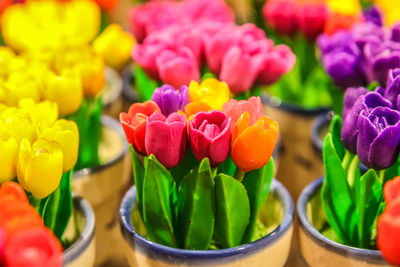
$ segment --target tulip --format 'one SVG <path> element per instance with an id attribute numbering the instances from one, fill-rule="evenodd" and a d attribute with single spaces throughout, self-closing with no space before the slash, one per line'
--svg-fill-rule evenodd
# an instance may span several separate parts
<path id="1" fill-rule="evenodd" d="M 18 157 L 18 144 L 15 138 L 11 136 L 5 131 L 2 133 L 0 133 L 0 160 L 1 164 L 0 173 L 0 183 L 14 179 L 16 176 L 16 169 Z"/>
<path id="2" fill-rule="evenodd" d="M 400 25 L 398 22 L 397 24 L 393 26 L 391 33 L 390 41 L 391 40 L 395 42 L 400 42 Z"/>
<path id="3" fill-rule="evenodd" d="M 21 144 L 20 143 L 22 139 L 27 138 L 32 143 L 36 137 L 36 127 L 33 125 L 28 112 L 14 108 L 8 108 L 3 111 L 1 117 L 3 121 L 0 120 L 0 128 L 4 127 L 3 129 L 8 132 L 10 136 L 14 137 L 17 144 Z"/>
<path id="4" fill-rule="evenodd" d="M 278 123 L 265 116 L 260 118 L 252 125 L 250 125 L 250 116 L 248 112 L 244 112 L 236 123 L 232 136 L 231 153 L 231 157 L 235 164 L 241 171 L 246 172 L 260 168 L 267 164 L 271 157 L 279 136 L 279 128 Z"/>
<path id="5" fill-rule="evenodd" d="M 231 118 L 231 133 L 233 133 L 236 123 L 239 118 L 243 113 L 248 112 L 250 117 L 249 122 L 252 126 L 258 119 L 264 115 L 263 106 L 260 97 L 251 96 L 248 100 L 241 100 L 239 101 L 235 99 L 231 99 L 223 105 L 223 110 L 226 115 Z"/>
<path id="6" fill-rule="evenodd" d="M 312 40 L 316 38 L 323 30 L 327 13 L 327 9 L 324 3 L 304 3 L 297 7 L 296 15 L 298 26 L 300 30 L 307 38 Z"/>
<path id="7" fill-rule="evenodd" d="M 198 81 L 200 78 L 200 74 L 197 63 L 196 59 L 193 53 L 189 48 L 185 47 L 181 47 L 175 50 L 177 51 L 169 50 L 165 50 L 157 57 L 156 62 L 159 73 L 161 79 L 164 83 L 169 84 L 175 87 L 175 88 L 179 88 L 180 86 L 189 84 L 191 80 Z"/>
<path id="8" fill-rule="evenodd" d="M 359 14 L 361 10 L 360 2 L 357 0 L 327 0 L 326 2 L 328 9 L 332 12 L 346 15 L 351 16 L 355 16 Z"/>
<path id="9" fill-rule="evenodd" d="M 66 69 L 59 75 L 52 74 L 48 77 L 45 90 L 43 93 L 46 99 L 52 101 L 56 102 L 59 108 L 60 115 L 66 116 L 75 112 L 79 109 L 82 103 L 83 99 L 83 93 L 81 80 L 78 73 L 73 70 Z"/>
<path id="10" fill-rule="evenodd" d="M 370 112 L 366 110 L 361 111 L 357 122 L 357 126 L 359 130 L 357 141 L 357 153 L 362 163 L 368 167 L 379 170 L 388 168 L 396 162 L 400 151 L 400 112 L 396 110 L 393 110 L 387 107 L 377 107 Z"/>
<path id="11" fill-rule="evenodd" d="M 218 110 L 222 110 L 224 103 L 228 102 L 230 95 L 230 91 L 228 86 L 225 82 L 219 81 L 214 78 L 210 78 L 203 80 L 200 84 L 195 81 L 192 81 L 189 86 L 189 102 L 192 103 L 203 102 L 213 109 Z"/>
<path id="12" fill-rule="evenodd" d="M 390 26 L 398 22 L 400 18 L 398 11 L 400 7 L 400 2 L 396 0 L 377 0 L 373 2 L 382 12 L 383 15 L 384 13 L 384 24 L 388 26 Z"/>
<path id="13" fill-rule="evenodd" d="M 179 110 L 184 110 L 185 106 L 188 104 L 189 100 L 188 90 L 187 86 L 182 86 L 177 90 L 169 85 L 163 85 L 163 86 L 155 90 L 152 96 L 152 100 L 160 107 L 161 113 L 165 116 L 169 116 L 170 114 Z"/>
<path id="14" fill-rule="evenodd" d="M 43 227 L 37 227 L 19 231 L 10 238 L 7 242 L 7 244 L 4 250 L 4 261 L 6 266 L 12 267 L 29 266 L 36 267 L 51 266 L 53 267 L 62 266 L 62 248 L 56 237 L 47 229 Z"/>
<path id="15" fill-rule="evenodd" d="M 34 79 L 25 73 L 21 72 L 14 72 L 9 75 L 7 80 L 4 84 L 4 88 L 7 95 L 5 100 L 8 105 L 12 106 L 16 106 L 21 98 L 31 98 L 36 102 L 40 100 L 40 93 L 38 89 L 38 86 Z"/>
<path id="16" fill-rule="evenodd" d="M 384 186 L 384 198 L 387 204 L 388 203 L 389 204 L 394 202 L 397 200 L 395 199 L 400 199 L 400 176 L 397 176 L 391 180 L 387 181 Z"/>
<path id="17" fill-rule="evenodd" d="M 397 104 L 399 102 L 400 88 L 400 69 L 390 69 L 389 72 L 387 82 L 387 87 L 384 93 L 385 98 L 391 101 L 394 107 L 400 108 Z"/>
<path id="18" fill-rule="evenodd" d="M 39 135 L 39 138 L 45 139 L 49 141 L 55 141 L 61 146 L 63 153 L 63 173 L 71 169 L 75 166 L 78 157 L 79 139 L 79 135 L 78 128 L 75 122 L 66 120 L 65 119 L 61 119 L 56 121 L 52 127 L 44 129 Z"/>
<path id="19" fill-rule="evenodd" d="M 9 70 L 9 66 L 11 62 L 16 56 L 13 50 L 8 47 L 2 46 L 0 48 L 0 77 L 6 78 L 10 74 Z"/>
<path id="20" fill-rule="evenodd" d="M 364 17 L 366 22 L 370 22 L 380 27 L 384 26 L 383 25 L 383 19 L 382 15 L 377 7 L 373 5 L 367 9 L 363 10 L 363 17 Z"/>
<path id="21" fill-rule="evenodd" d="M 35 103 L 32 99 L 26 98 L 19 101 L 19 108 L 26 111 L 30 116 L 31 120 L 34 125 L 39 125 L 37 124 L 41 121 L 45 121 L 47 124 L 51 125 L 56 121 L 59 116 L 58 111 L 58 107 L 56 103 L 54 102 L 47 101 L 43 101 L 38 103 Z"/>
<path id="22" fill-rule="evenodd" d="M 329 35 L 332 35 L 337 32 L 350 29 L 353 25 L 361 20 L 362 19 L 358 16 L 347 15 L 339 13 L 328 13 L 325 22 L 323 32 Z"/>
<path id="23" fill-rule="evenodd" d="M 216 22 L 234 22 L 234 14 L 228 5 L 222 0 L 187 0 L 183 2 L 182 8 L 182 12 L 187 18 L 190 22 L 194 23 L 198 22 L 199 23 L 205 20 L 212 20 Z"/>
<path id="24" fill-rule="evenodd" d="M 186 121 L 186 117 L 177 113 L 172 113 L 167 117 L 159 113 L 154 113 L 147 118 L 145 145 L 147 155 L 154 154 L 161 164 L 162 164 L 169 169 L 178 165 L 183 159 L 185 155 L 187 146 Z"/>
<path id="25" fill-rule="evenodd" d="M 379 43 L 384 42 L 385 39 L 387 34 L 383 28 L 369 22 L 364 22 L 366 23 L 361 23 L 353 26 L 351 34 L 352 34 L 352 38 L 355 42 L 361 51 L 363 51 L 366 44 L 372 44 L 378 46 Z"/>
<path id="26" fill-rule="evenodd" d="M 3 259 L 5 244 L 5 232 L 0 226 L 0 263 L 3 267 L 4 264 Z"/>
<path id="27" fill-rule="evenodd" d="M 24 188 L 26 190 L 32 193 L 34 197 L 41 199 L 46 197 L 56 190 L 61 180 L 63 169 L 63 154 L 61 146 L 57 142 L 44 139 L 38 139 L 31 145 L 27 139 L 23 139 L 21 143 L 18 157 L 17 172 L 18 181 Z"/>
<path id="28" fill-rule="evenodd" d="M 123 31 L 120 25 L 116 24 L 111 24 L 97 37 L 93 43 L 93 48 L 96 53 L 104 58 L 105 64 L 115 69 L 119 70 L 129 61 L 131 52 L 135 42 L 134 38 L 128 33 Z"/>
<path id="29" fill-rule="evenodd" d="M 2 185 L 0 187 L 0 197 L 8 195 L 11 195 L 19 202 L 25 203 L 29 204 L 28 198 L 25 192 L 21 186 L 18 183 L 10 181 L 9 181 L 2 183 Z"/>
<path id="30" fill-rule="evenodd" d="M 392 104 L 380 94 L 376 92 L 370 92 L 364 95 L 360 95 L 355 102 L 351 110 L 346 112 L 345 117 L 343 117 L 343 125 L 341 135 L 341 139 L 344 145 L 349 151 L 353 153 L 357 153 L 357 139 L 359 134 L 358 121 L 361 112 L 365 111 L 369 114 L 373 110 L 378 107 L 386 107 L 391 108 Z M 353 101 L 349 99 L 345 99 L 351 97 L 351 93 L 345 95 L 344 103 Z M 367 147 L 371 146 L 369 144 Z"/>
<path id="31" fill-rule="evenodd" d="M 288 46 L 284 45 L 277 45 L 269 52 L 264 56 L 263 61 L 261 68 L 261 71 L 257 79 L 258 84 L 269 85 L 275 83 L 280 77 L 291 70 L 294 66 L 296 61 L 296 57 Z"/>
<path id="32" fill-rule="evenodd" d="M 369 91 L 364 87 L 351 87 L 346 89 L 344 97 L 343 108 L 342 117 L 345 118 L 347 117 L 353 107 L 359 96 L 367 94 Z"/>
<path id="33" fill-rule="evenodd" d="M 95 97 L 104 89 L 105 81 L 105 68 L 103 59 L 97 56 L 93 56 L 90 60 L 78 64 L 77 69 L 79 70 L 81 78 L 84 95 L 86 97 Z"/>
<path id="34" fill-rule="evenodd" d="M 147 155 L 145 147 L 146 126 L 147 122 L 147 117 L 156 112 L 160 113 L 161 112 L 158 106 L 155 102 L 151 101 L 147 101 L 144 103 L 134 103 L 129 109 L 128 113 L 121 113 L 119 117 L 121 124 L 126 136 L 128 141 L 134 148 L 137 152 L 143 155 Z"/>
<path id="35" fill-rule="evenodd" d="M 396 198 L 393 202 L 386 206 L 385 210 L 380 216 L 378 220 L 377 227 L 377 244 L 378 248 L 382 253 L 384 259 L 388 262 L 393 265 L 400 265 L 400 222 L 400 198 Z"/>
<path id="36" fill-rule="evenodd" d="M 268 0 L 262 9 L 262 13 L 266 22 L 279 32 L 286 35 L 290 35 L 294 33 L 296 29 L 296 21 L 295 16 L 296 8 L 296 2 L 293 0 Z"/>
<path id="37" fill-rule="evenodd" d="M 107 11 L 109 11 L 115 8 L 119 1 L 120 0 L 94 0 L 101 8 Z"/>
<path id="38" fill-rule="evenodd" d="M 216 166 L 225 161 L 229 153 L 230 135 L 230 127 L 231 119 L 220 111 L 214 110 L 216 111 L 204 112 L 200 112 L 195 115 L 192 120 L 189 121 L 189 142 L 191 150 L 196 158 L 200 161 L 204 158 L 209 158 L 211 166 Z"/>

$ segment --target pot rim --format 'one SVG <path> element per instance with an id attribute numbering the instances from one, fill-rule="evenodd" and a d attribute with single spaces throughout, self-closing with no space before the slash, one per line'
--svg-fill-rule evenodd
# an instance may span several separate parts
<path id="1" fill-rule="evenodd" d="M 102 115 L 101 118 L 101 125 L 110 128 L 116 132 L 121 138 L 123 142 L 121 150 L 116 157 L 109 161 L 105 163 L 95 166 L 82 169 L 78 171 L 75 171 L 73 175 L 73 179 L 78 179 L 87 176 L 87 175 L 96 173 L 101 171 L 117 163 L 122 160 L 127 152 L 128 152 L 129 146 L 126 140 L 122 127 L 119 122 L 115 119 L 111 117 L 106 115 Z"/>
<path id="2" fill-rule="evenodd" d="M 323 139 L 320 138 L 320 134 L 321 128 L 327 124 L 329 125 L 333 115 L 333 111 L 330 111 L 319 115 L 315 120 L 311 128 L 311 137 L 313 146 L 316 150 L 317 151 L 322 154 L 323 144 Z"/>
<path id="3" fill-rule="evenodd" d="M 93 211 L 90 205 L 86 200 L 81 197 L 74 194 L 73 201 L 75 209 L 79 212 L 83 214 L 86 219 L 85 225 L 83 231 L 78 239 L 68 248 L 64 251 L 63 256 L 63 261 L 64 265 L 73 262 L 77 258 L 84 253 L 87 248 L 92 242 L 94 237 L 95 227 L 95 219 Z"/>
<path id="4" fill-rule="evenodd" d="M 146 251 L 150 251 L 149 256 L 152 257 L 162 258 L 166 261 L 170 261 L 172 257 L 176 261 L 185 261 L 189 260 L 194 262 L 198 262 L 204 260 L 211 260 L 209 261 L 219 260 L 250 255 L 270 245 L 287 233 L 293 223 L 294 217 L 294 203 L 287 189 L 278 181 L 274 179 L 271 184 L 270 193 L 275 192 L 280 199 L 285 209 L 284 216 L 280 225 L 267 235 L 253 242 L 232 248 L 213 250 L 191 250 L 168 247 L 151 241 L 136 232 L 131 223 L 132 204 L 136 201 L 136 187 L 134 186 L 125 194 L 119 211 L 120 215 L 121 230 L 125 239 L 131 247 L 138 247 Z"/>
<path id="5" fill-rule="evenodd" d="M 385 265 L 385 261 L 383 260 L 381 252 L 379 250 L 363 249 L 349 246 L 338 243 L 331 240 L 327 238 L 318 231 L 312 224 L 308 219 L 306 215 L 306 205 L 312 196 L 313 197 L 316 193 L 316 192 L 322 185 L 324 177 L 320 177 L 312 182 L 304 189 L 299 198 L 297 204 L 297 215 L 299 222 L 300 226 L 309 237 L 315 241 L 320 244 L 325 248 L 337 254 L 343 255 L 356 259 L 366 261 L 373 263 Z"/>
<path id="6" fill-rule="evenodd" d="M 109 98 L 107 102 L 103 102 L 104 109 L 105 108 L 110 107 L 120 96 L 122 92 L 123 84 L 122 79 L 119 74 L 116 70 L 108 66 L 105 66 L 105 73 L 106 81 L 108 77 L 110 81 L 114 81 L 113 82 L 111 86 L 111 90 L 116 90 L 117 92 L 118 93 L 114 94 L 112 98 Z"/>
<path id="7" fill-rule="evenodd" d="M 134 77 L 133 69 L 134 63 L 130 63 L 132 64 L 128 64 L 122 71 L 122 93 L 123 97 L 127 99 L 132 102 L 136 102 L 138 101 L 138 97 L 135 91 L 133 90 L 131 90 L 131 78 L 135 78 Z"/>
<path id="8" fill-rule="evenodd" d="M 323 106 L 315 108 L 305 108 L 295 104 L 287 102 L 282 101 L 279 97 L 273 96 L 265 92 L 264 91 L 261 95 L 262 102 L 270 106 L 287 111 L 288 112 L 298 114 L 304 116 L 313 116 L 317 115 L 331 111 L 331 108 Z"/>

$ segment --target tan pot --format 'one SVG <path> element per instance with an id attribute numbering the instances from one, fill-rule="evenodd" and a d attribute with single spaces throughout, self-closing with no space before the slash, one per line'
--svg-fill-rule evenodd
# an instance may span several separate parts
<path id="1" fill-rule="evenodd" d="M 119 118 L 119 114 L 123 111 L 123 101 L 121 96 L 123 83 L 121 78 L 118 72 L 113 69 L 109 67 L 106 67 L 105 74 L 106 78 L 106 82 L 103 94 L 103 114 L 116 118 Z"/>
<path id="2" fill-rule="evenodd" d="M 383 259 L 379 250 L 373 250 L 356 248 L 340 244 L 327 238 L 318 231 L 320 225 L 326 222 L 325 215 L 320 199 L 320 190 L 324 179 L 322 178 L 316 180 L 306 187 L 300 197 L 297 204 L 297 212 L 300 228 L 300 244 L 303 257 L 311 267 L 323 266 L 328 267 L 375 267 L 390 266 Z"/>
<path id="3" fill-rule="evenodd" d="M 136 188 L 132 187 L 125 196 L 121 205 L 120 214 L 121 229 L 125 239 L 125 250 L 130 266 L 150 267 L 193 266 L 227 266 L 231 267 L 270 266 L 276 267 L 283 266 L 288 258 L 293 228 L 293 223 L 294 209 L 293 202 L 288 192 L 280 182 L 274 180 L 271 186 L 271 190 L 269 196 L 265 202 L 261 213 L 260 218 L 264 223 L 268 225 L 267 220 L 271 220 L 271 214 L 278 215 L 276 223 L 271 225 L 272 232 L 266 236 L 251 243 L 228 249 L 210 250 L 187 250 L 168 247 L 152 242 L 138 233 L 133 225 L 140 229 L 136 221 L 131 222 L 132 214 L 138 211 L 134 209 L 136 201 Z"/>
<path id="4" fill-rule="evenodd" d="M 95 229 L 95 220 L 94 216 L 93 211 L 88 202 L 86 202 L 82 197 L 75 196 L 73 200 L 74 206 L 74 213 L 71 222 L 66 230 L 66 236 L 70 233 L 73 235 L 75 231 L 75 221 L 77 224 L 77 226 L 81 233 L 81 236 L 68 248 L 64 251 L 63 256 L 64 266 L 67 267 L 83 267 L 81 266 L 89 267 L 93 266 L 95 261 L 95 239 L 94 235 Z"/>
<path id="5" fill-rule="evenodd" d="M 72 183 L 73 190 L 87 199 L 93 208 L 96 219 L 96 229 L 95 233 L 96 239 L 96 265 L 111 262 L 114 266 L 125 258 L 121 249 L 122 239 L 118 224 L 118 208 L 123 195 L 127 189 L 130 181 L 131 167 L 131 161 L 125 136 L 119 122 L 107 116 L 102 116 L 102 138 L 99 149 L 100 157 L 104 164 L 90 168 L 88 168 L 75 172 Z"/>

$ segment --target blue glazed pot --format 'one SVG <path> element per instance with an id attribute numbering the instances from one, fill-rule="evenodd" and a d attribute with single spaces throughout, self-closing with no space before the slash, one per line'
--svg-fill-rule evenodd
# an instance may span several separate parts
<path id="1" fill-rule="evenodd" d="M 81 231 L 80 237 L 68 248 L 64 251 L 63 256 L 63 266 L 68 267 L 76 267 L 85 266 L 89 267 L 94 265 L 95 259 L 95 239 L 94 235 L 95 227 L 95 219 L 93 211 L 88 202 L 82 198 L 78 196 L 74 196 L 73 200 L 75 216 L 74 220 L 77 224 L 78 229 Z M 65 235 L 70 231 L 74 234 L 75 228 L 72 223 L 72 228 L 67 228 Z"/>
<path id="2" fill-rule="evenodd" d="M 320 198 L 320 191 L 323 181 L 322 177 L 309 184 L 302 192 L 297 203 L 297 217 L 299 222 L 300 230 L 299 236 L 302 255 L 306 262 L 312 267 L 322 266 L 327 267 L 343 267 L 347 266 L 368 267 L 389 266 L 383 259 L 380 251 L 376 250 L 363 249 L 347 246 L 336 242 L 329 239 L 320 233 L 311 221 L 315 222 L 319 220 L 323 220 L 324 213 Z"/>
<path id="3" fill-rule="evenodd" d="M 137 232 L 131 223 L 132 213 L 136 203 L 136 188 L 132 187 L 126 194 L 121 205 L 120 212 L 120 220 L 122 233 L 126 242 L 125 252 L 131 266 L 150 266 L 154 267 L 165 266 L 196 266 L 200 265 L 207 266 L 266 266 L 283 266 L 287 259 L 289 253 L 293 227 L 294 209 L 294 204 L 287 190 L 278 181 L 274 180 L 271 186 L 270 194 L 278 200 L 282 208 L 283 218 L 279 226 L 266 236 L 251 243 L 228 249 L 212 250 L 189 250 L 173 248 L 161 245 L 148 240 Z"/>

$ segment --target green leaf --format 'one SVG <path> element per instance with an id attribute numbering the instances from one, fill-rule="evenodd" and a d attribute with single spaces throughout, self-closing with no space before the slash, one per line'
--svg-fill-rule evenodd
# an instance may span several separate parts
<path id="1" fill-rule="evenodd" d="M 332 119 L 330 126 L 330 132 L 332 136 L 332 141 L 337 154 L 340 160 L 344 160 L 343 159 L 345 155 L 345 149 L 341 140 L 342 120 L 340 116 L 335 114 Z"/>
<path id="2" fill-rule="evenodd" d="M 184 158 L 180 164 L 170 170 L 172 175 L 174 178 L 177 185 L 180 185 L 181 181 L 185 175 L 189 173 L 198 163 L 198 161 L 195 157 L 191 151 L 190 147 L 188 147 Z"/>
<path id="3" fill-rule="evenodd" d="M 352 197 L 350 188 L 347 182 L 347 178 L 341 162 L 334 146 L 331 133 L 328 133 L 324 140 L 323 151 L 323 159 L 325 171 L 325 177 L 321 193 L 322 202 L 328 221 L 344 244 L 351 244 L 357 236 L 357 223 L 358 221 L 355 204 Z"/>
<path id="4" fill-rule="evenodd" d="M 392 180 L 392 179 L 400 174 L 400 160 L 398 159 L 395 163 L 395 164 L 390 167 L 386 169 L 385 168 L 384 179 L 384 183 L 385 183 L 390 180 Z"/>
<path id="5" fill-rule="evenodd" d="M 377 175 L 375 170 L 369 169 L 360 179 L 360 185 L 357 200 L 357 209 L 359 216 L 358 232 L 359 238 L 359 247 L 364 248 L 368 248 L 371 240 L 371 235 L 374 222 L 379 209 L 380 204 L 382 199 L 383 199 L 382 184 Z"/>
<path id="6" fill-rule="evenodd" d="M 215 235 L 218 241 L 223 248 L 231 248 L 240 245 L 243 238 L 243 235 L 249 222 L 250 214 L 250 205 L 246 190 L 243 185 L 233 177 L 223 174 L 218 174 L 215 178 L 216 200 L 216 212 Z"/>
<path id="7" fill-rule="evenodd" d="M 154 91 L 157 87 L 157 82 L 156 82 L 150 78 L 142 68 L 137 64 L 134 65 L 135 81 L 135 86 L 138 93 L 139 98 L 139 102 L 144 102 L 148 100 L 151 100 L 152 95 Z"/>
<path id="8" fill-rule="evenodd" d="M 218 173 L 222 173 L 231 176 L 233 176 L 236 170 L 236 166 L 232 159 L 230 154 L 229 154 L 226 160 L 218 166 Z"/>
<path id="9" fill-rule="evenodd" d="M 143 164 L 131 144 L 130 146 L 130 152 L 132 160 L 133 172 L 134 179 L 136 188 L 137 200 L 137 206 L 141 215 L 143 216 L 143 183 L 145 172 Z"/>
<path id="10" fill-rule="evenodd" d="M 247 191 L 248 196 L 250 205 L 250 220 L 243 238 L 242 243 L 248 243 L 253 241 L 254 233 L 256 227 L 256 223 L 258 218 L 259 211 L 263 204 L 269 192 L 270 187 L 273 177 L 274 166 L 274 162 L 272 157 L 267 164 L 263 167 L 259 169 L 246 173 L 242 182 L 244 186 Z"/>
<path id="11" fill-rule="evenodd" d="M 194 169 L 184 177 L 179 188 L 178 199 L 178 209 L 177 234 L 180 240 L 180 247 L 185 249 L 206 250 L 210 245 L 214 230 L 215 214 L 215 199 L 214 182 L 208 158 L 204 158 L 200 164 L 200 166 Z"/>
<path id="12" fill-rule="evenodd" d="M 145 172 L 143 184 L 143 220 L 150 239 L 157 243 L 172 247 L 176 247 L 176 241 L 174 236 L 173 221 L 173 213 L 171 205 L 171 195 L 173 194 L 174 184 L 174 180 L 170 173 L 162 164 L 157 161 L 156 157 L 152 153 L 145 162 Z"/>

